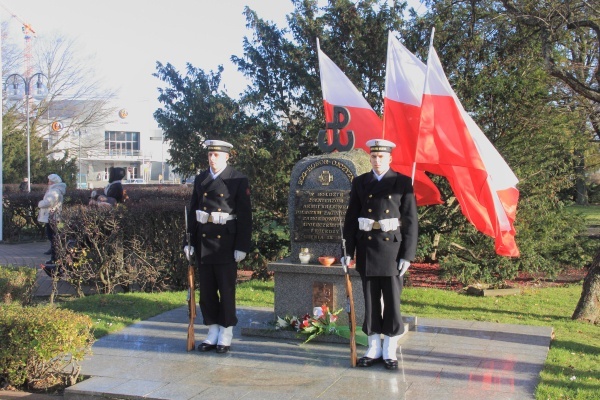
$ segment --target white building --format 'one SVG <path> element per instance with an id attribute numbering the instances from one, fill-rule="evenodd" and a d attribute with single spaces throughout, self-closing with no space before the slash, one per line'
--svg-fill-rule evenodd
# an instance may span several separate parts
<path id="1" fill-rule="evenodd" d="M 51 133 L 48 137 L 48 146 L 63 149 L 69 148 L 72 155 L 78 158 L 80 173 L 77 179 L 79 188 L 101 188 L 107 185 L 109 167 L 124 167 L 127 172 L 126 179 L 144 179 L 147 183 L 163 181 L 169 183 L 179 182 L 179 177 L 171 172 L 171 166 L 167 164 L 166 159 L 168 155 L 168 143 L 163 143 L 163 132 L 157 126 L 155 121 L 147 113 L 137 112 L 136 108 L 116 107 L 115 116 L 103 126 L 95 128 L 84 128 L 70 135 L 69 140 L 57 141 L 64 132 Z M 68 117 L 56 109 L 54 121 L 59 121 L 64 126 L 68 125 Z"/>

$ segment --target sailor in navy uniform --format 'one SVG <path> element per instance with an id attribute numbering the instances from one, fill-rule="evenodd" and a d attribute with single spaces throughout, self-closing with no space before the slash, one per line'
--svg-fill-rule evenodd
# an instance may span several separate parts
<path id="1" fill-rule="evenodd" d="M 204 322 L 209 328 L 207 338 L 198 347 L 198 351 L 208 351 L 216 349 L 217 353 L 227 353 L 230 349 L 233 333 L 233 328 L 238 322 L 236 314 L 235 294 L 237 275 L 237 263 L 243 260 L 250 249 L 252 220 L 249 181 L 246 176 L 231 167 L 227 164 L 232 144 L 219 140 L 207 140 L 209 168 L 196 176 L 188 215 L 190 242 L 184 248 L 187 257 L 196 252 L 196 261 L 200 293 L 200 307 Z"/>
<path id="2" fill-rule="evenodd" d="M 369 367 L 375 363 L 383 361 L 387 369 L 397 369 L 398 365 L 396 351 L 399 337 L 404 331 L 400 308 L 400 298 L 403 286 L 403 276 L 415 255 L 418 235 L 418 223 L 416 203 L 411 178 L 390 169 L 391 153 L 396 144 L 387 140 L 375 139 L 367 142 L 370 152 L 370 160 L 373 170 L 355 178 L 352 183 L 349 205 L 345 218 L 343 233 L 346 243 L 348 255 L 344 261 L 348 264 L 355 253 L 356 269 L 361 277 L 365 302 L 365 317 L 362 329 L 368 337 L 368 351 L 358 362 L 359 367 Z M 383 334 L 383 345 L 381 340 Z"/>

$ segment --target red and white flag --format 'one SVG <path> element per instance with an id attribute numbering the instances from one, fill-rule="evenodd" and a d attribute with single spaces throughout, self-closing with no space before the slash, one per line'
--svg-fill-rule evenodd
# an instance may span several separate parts
<path id="1" fill-rule="evenodd" d="M 325 115 L 326 121 L 330 122 L 334 120 L 334 106 L 340 106 L 345 108 L 349 111 L 350 119 L 345 127 L 341 129 L 341 144 L 347 144 L 347 131 L 353 131 L 355 139 L 355 148 L 362 148 L 368 152 L 366 142 L 371 139 L 377 138 L 381 138 L 383 128 L 381 119 L 368 103 L 359 91 L 336 64 L 326 55 L 321 50 L 317 41 L 320 77 L 322 90 Z M 328 140 L 331 144 L 331 132 L 328 131 Z"/>
<path id="2" fill-rule="evenodd" d="M 361 148 L 368 153 L 369 149 L 365 143 L 371 139 L 383 138 L 383 122 L 358 90 L 335 63 L 317 46 L 321 84 L 323 94 L 325 115 L 327 123 L 334 120 L 334 106 L 341 106 L 349 110 L 350 118 L 348 124 L 341 131 L 341 143 L 346 145 L 347 141 L 346 131 L 353 131 L 355 139 L 355 148 Z M 424 173 L 415 182 L 415 194 L 418 205 L 440 204 L 441 200 L 438 190 Z M 410 177 L 410 170 L 396 168 L 402 164 L 395 164 L 397 158 L 394 154 L 392 168 Z M 331 132 L 327 132 L 327 137 L 330 144 L 332 139 Z M 425 183 L 421 184 L 424 179 Z"/>
<path id="3" fill-rule="evenodd" d="M 514 237 L 515 231 L 513 226 L 519 194 L 516 186 L 519 181 L 505 161 L 462 106 L 446 77 L 436 51 L 431 43 L 429 52 L 421 110 L 420 128 L 415 159 L 417 166 L 447 178 L 466 218 L 482 233 L 495 238 L 496 253 L 504 256 L 519 257 L 519 252 Z"/>
<path id="4" fill-rule="evenodd" d="M 398 41 L 390 31 L 388 39 L 384 108 L 384 138 L 396 143 L 397 147 L 392 151 L 392 165 L 393 169 L 408 176 L 413 176 L 413 184 L 419 205 L 443 204 L 439 190 L 421 168 L 413 169 L 415 160 L 421 110 L 421 105 L 426 69 L 426 65 L 419 60 Z"/>

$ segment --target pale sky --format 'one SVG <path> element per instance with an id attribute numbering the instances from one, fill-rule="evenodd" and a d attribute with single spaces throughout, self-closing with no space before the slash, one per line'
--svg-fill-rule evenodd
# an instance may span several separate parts
<path id="1" fill-rule="evenodd" d="M 221 64 L 225 67 L 222 77 L 227 93 L 236 99 L 247 83 L 230 60 L 231 55 L 243 56 L 242 43 L 243 37 L 252 35 L 245 27 L 245 18 L 242 14 L 245 4 L 256 11 L 261 18 L 276 22 L 279 27 L 285 27 L 285 16 L 294 10 L 290 0 L 178 0 L 160 1 L 138 0 L 0 0 L 2 4 L 21 19 L 31 25 L 38 37 L 59 35 L 75 39 L 88 55 L 96 56 L 98 74 L 110 86 L 118 90 L 124 108 L 139 109 L 141 113 L 151 113 L 161 105 L 156 99 L 158 95 L 156 88 L 164 85 L 154 76 L 156 61 L 172 64 L 185 76 L 185 62 L 209 72 Z M 10 20 L 10 34 L 14 42 L 24 41 L 20 22 L 0 7 L 0 17 L 1 21 Z M 410 0 L 409 4 L 419 4 L 418 0 Z"/>

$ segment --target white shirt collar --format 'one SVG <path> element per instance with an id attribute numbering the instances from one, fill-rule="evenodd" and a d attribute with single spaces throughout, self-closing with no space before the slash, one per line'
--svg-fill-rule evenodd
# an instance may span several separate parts
<path id="1" fill-rule="evenodd" d="M 225 168 L 221 169 L 218 173 L 215 174 L 212 170 L 213 169 L 209 167 L 209 171 L 213 179 L 215 179 L 223 172 Z"/>
<path id="2" fill-rule="evenodd" d="M 381 180 L 385 174 L 389 171 L 390 168 L 389 167 L 380 175 L 378 175 L 373 169 L 372 171 L 375 177 L 378 181 L 382 181 Z"/>

